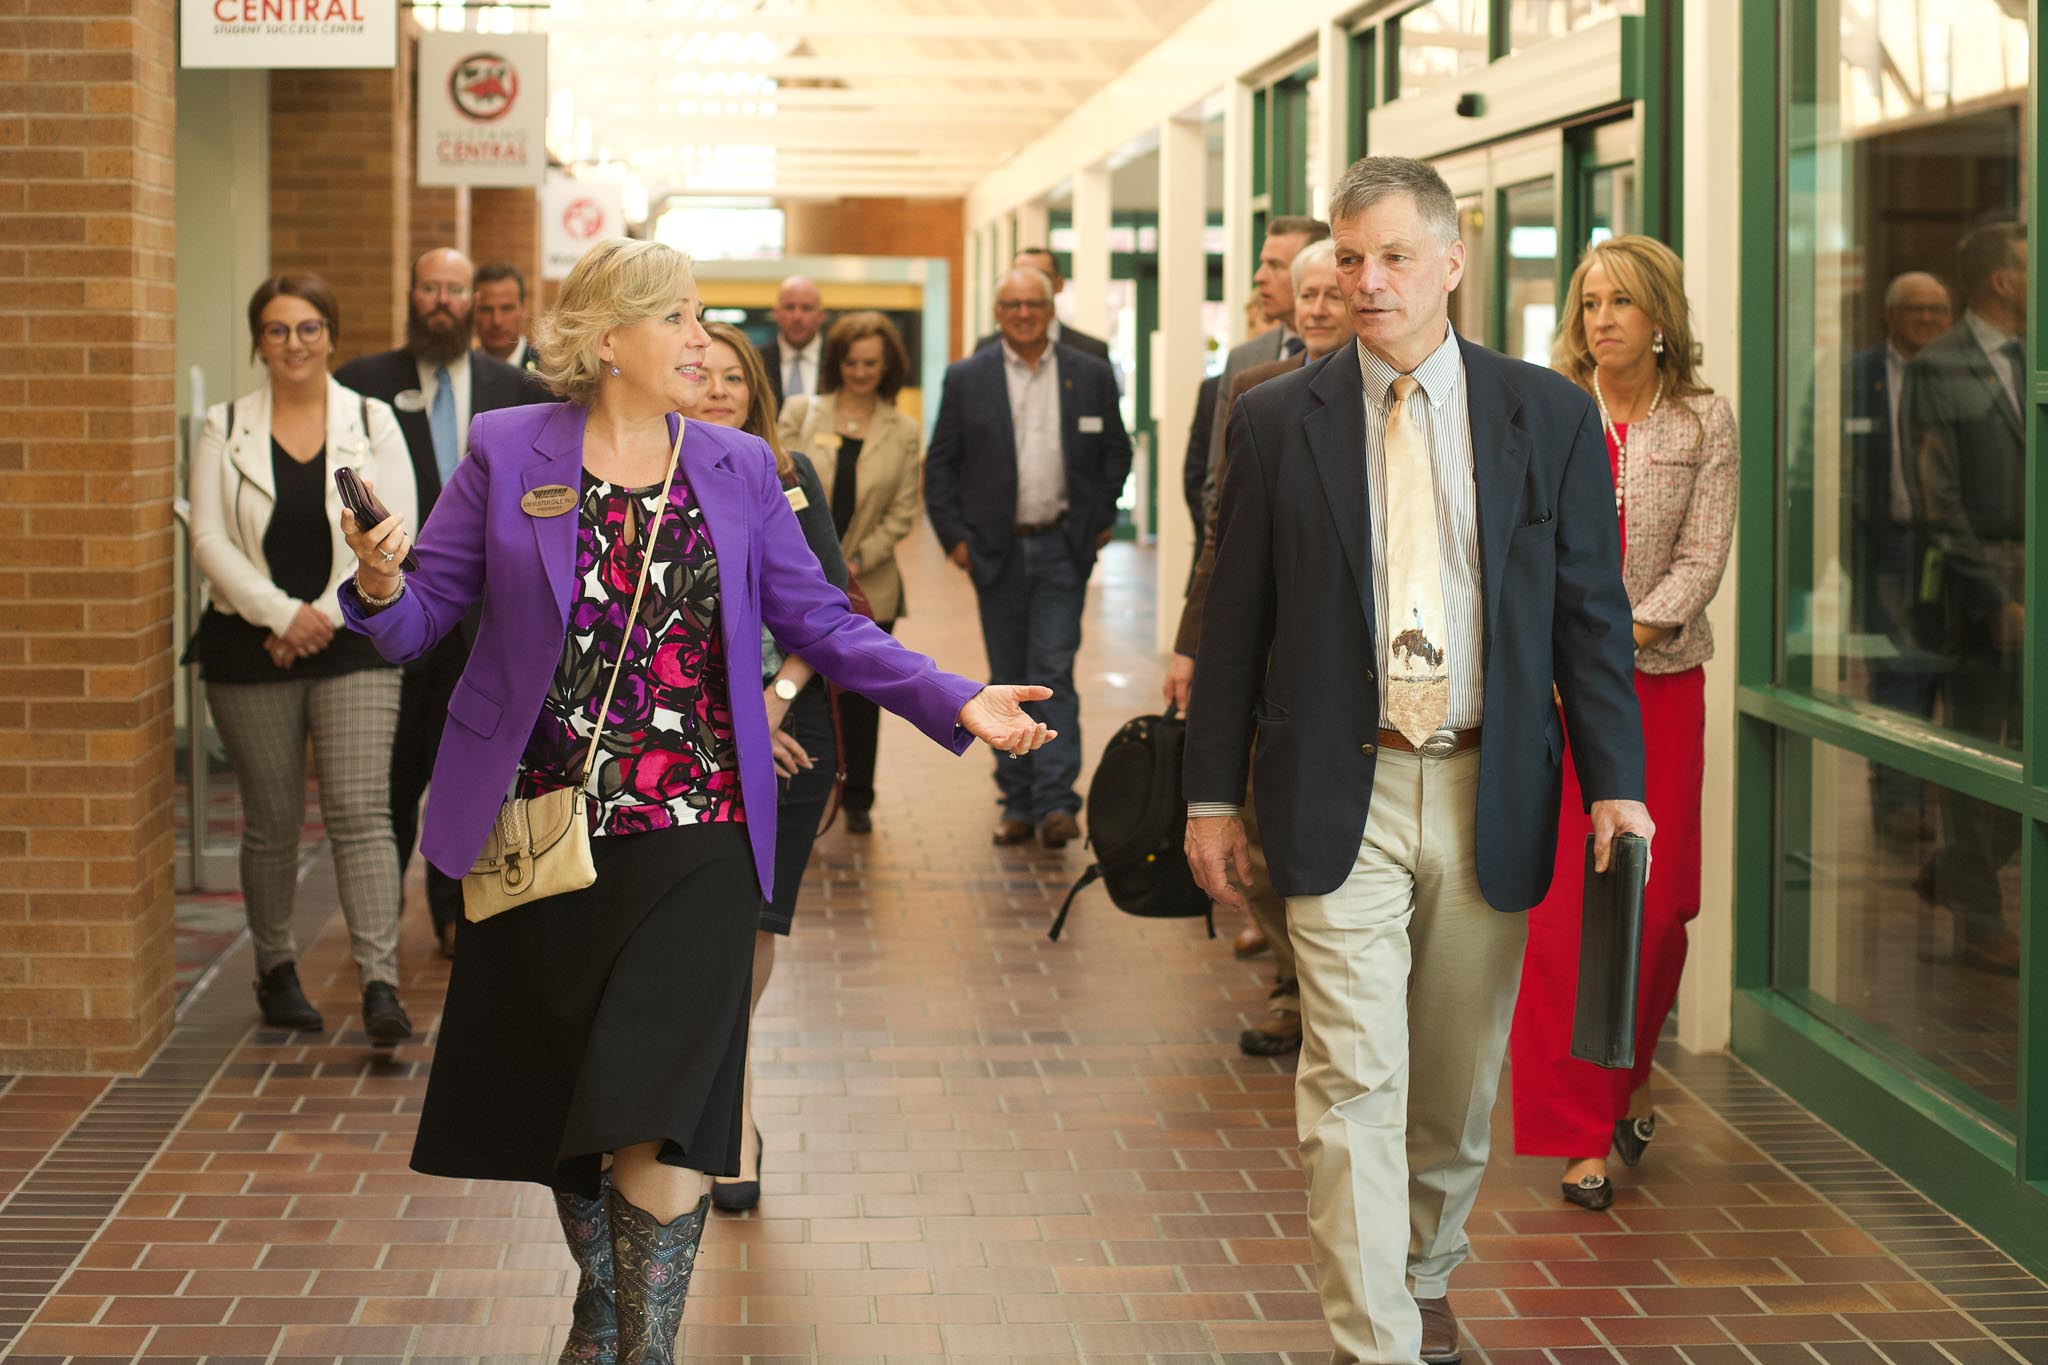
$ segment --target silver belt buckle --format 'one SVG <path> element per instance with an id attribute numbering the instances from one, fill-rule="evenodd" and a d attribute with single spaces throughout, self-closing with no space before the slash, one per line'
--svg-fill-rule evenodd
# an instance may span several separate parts
<path id="1" fill-rule="evenodd" d="M 1416 749 L 1419 755 L 1429 758 L 1441 758 L 1450 756 L 1455 752 L 1457 741 L 1457 732 L 1447 728 L 1439 728 L 1431 733 Z"/>

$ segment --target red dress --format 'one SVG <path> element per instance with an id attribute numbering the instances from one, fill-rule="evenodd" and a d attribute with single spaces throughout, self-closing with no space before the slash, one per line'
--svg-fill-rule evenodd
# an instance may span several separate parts
<path id="1" fill-rule="evenodd" d="M 1529 935 L 1510 1043 L 1515 1150 L 1520 1154 L 1575 1159 L 1603 1156 L 1611 1144 L 1614 1125 L 1627 1114 L 1628 1097 L 1650 1074 L 1655 1045 L 1676 997 L 1688 946 L 1687 925 L 1700 911 L 1701 821 L 1705 720 L 1703 668 L 1695 667 L 1678 674 L 1634 673 L 1645 733 L 1646 803 L 1656 827 L 1651 876 L 1646 886 L 1635 1069 L 1611 1072 L 1570 1056 L 1579 953 L 1585 841 L 1591 830 L 1567 736 L 1556 867 L 1548 895 L 1530 914 Z M 1609 437 L 1610 462 L 1619 464 L 1613 437 Z"/>

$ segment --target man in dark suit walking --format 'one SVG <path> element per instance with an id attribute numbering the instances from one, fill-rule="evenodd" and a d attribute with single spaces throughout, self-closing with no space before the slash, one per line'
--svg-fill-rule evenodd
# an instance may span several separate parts
<path id="1" fill-rule="evenodd" d="M 1110 358 L 1108 343 L 1079 329 L 1066 326 L 1055 316 L 1049 324 L 1048 334 L 1053 344 L 1064 345 L 1108 362 Z M 1065 281 L 1059 270 L 1054 253 L 1048 247 L 1030 246 L 1018 250 L 1013 258 L 1012 269 L 1027 268 L 1039 271 L 1051 280 L 1055 297 L 1064 289 Z M 996 346 L 1004 334 L 1000 329 L 980 338 L 975 345 L 977 351 Z"/>
<path id="2" fill-rule="evenodd" d="M 772 314 L 778 331 L 774 340 L 758 348 L 769 375 L 770 384 L 779 408 L 790 396 L 818 393 L 823 342 L 822 329 L 825 313 L 819 288 L 805 276 L 793 275 L 781 281 Z"/>
<path id="3" fill-rule="evenodd" d="M 1569 726 L 1603 866 L 1616 833 L 1651 834 L 1611 472 L 1593 403 L 1565 378 L 1462 341 L 1448 325 L 1447 302 L 1464 269 L 1455 199 L 1428 164 L 1377 156 L 1352 165 L 1331 195 L 1336 258 L 1359 343 L 1244 393 L 1232 413 L 1214 571 L 1202 623 L 1184 768 L 1189 862 L 1204 890 L 1232 905 L 1250 868 L 1241 810 L 1256 736 L 1255 800 L 1272 885 L 1285 897 L 1304 1016 L 1296 1100 L 1318 1286 L 1339 1362 L 1454 1362 L 1461 1357 L 1447 1280 L 1469 1251 L 1464 1229 L 1487 1162 L 1489 1126 L 1527 933 L 1523 912 L 1546 892 L 1554 861 L 1563 747 L 1553 684 Z"/>
<path id="4" fill-rule="evenodd" d="M 1868 636 L 1892 640 L 1900 656 L 1872 662 L 1870 692 L 1874 703 L 1924 720 L 1933 713 L 1934 676 L 1911 623 L 1917 611 L 1922 540 L 1915 528 L 1914 492 L 1918 482 L 1908 474 L 1899 412 L 1907 367 L 1922 349 L 1949 329 L 1953 311 L 1946 287 L 1931 273 L 1910 272 L 1895 277 L 1884 292 L 1886 340 L 1851 357 L 1842 398 L 1852 534 L 1851 577 L 1856 595 L 1858 628 Z M 1923 785 L 1918 778 L 1874 763 L 1870 780 L 1873 831 L 1890 841 L 1910 847 L 1923 836 Z"/>
<path id="5" fill-rule="evenodd" d="M 975 583 L 990 668 L 996 676 L 1017 676 L 1054 692 L 1033 714 L 1059 734 L 1035 754 L 996 762 L 1003 814 L 994 835 L 996 844 L 1020 844 L 1036 834 L 1045 847 L 1059 848 L 1078 836 L 1079 704 L 1073 676 L 1088 575 L 1114 527 L 1117 500 L 1129 472 L 1133 452 L 1119 412 L 1116 384 L 1107 362 L 1049 340 L 1054 294 L 1051 279 L 1033 268 L 1013 269 L 998 285 L 996 308 L 1003 341 L 949 366 L 925 469 L 926 508 L 941 545 Z"/>
<path id="6" fill-rule="evenodd" d="M 409 295 L 406 346 L 354 359 L 336 370 L 336 379 L 348 388 L 391 404 L 408 445 L 415 475 L 422 526 L 466 450 L 469 421 L 476 413 L 554 399 L 535 376 L 471 348 L 474 268 L 462 253 L 446 248 L 427 252 L 414 263 Z M 406 667 L 391 763 L 392 822 L 403 873 L 415 846 L 420 801 L 431 774 L 449 698 L 467 660 L 470 630 L 453 631 L 427 658 Z M 427 870 L 428 905 L 443 952 L 451 952 L 456 921 L 461 917 L 461 884 L 430 866 Z"/>
<path id="7" fill-rule="evenodd" d="M 2025 348 L 2028 273 L 2026 228 L 2002 221 L 1975 229 L 1961 243 L 1958 274 L 1966 306 L 1961 323 L 1923 349 L 1908 367 L 1900 417 L 1919 486 L 1925 534 L 1939 565 L 1943 653 L 1950 657 L 1941 685 L 1946 724 L 1977 739 L 2017 752 L 2021 744 L 2027 486 L 2024 417 L 2029 371 Z M 1925 901 L 1950 909 L 1958 920 L 1958 961 L 1983 970 L 2012 975 L 2019 967 L 2019 938 L 2005 925 L 2001 871 L 2021 847 L 2021 818 L 2008 809 L 1947 789 L 1941 793 L 1941 843 L 1915 885 Z"/>

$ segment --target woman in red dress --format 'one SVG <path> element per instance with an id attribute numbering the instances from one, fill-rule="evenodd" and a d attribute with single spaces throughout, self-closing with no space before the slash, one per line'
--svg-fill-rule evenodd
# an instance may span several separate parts
<path id="1" fill-rule="evenodd" d="M 1568 745 L 1556 868 L 1549 895 L 1531 914 L 1522 983 L 1510 1039 L 1515 1141 L 1517 1153 L 1564 1159 L 1563 1195 L 1573 1205 L 1604 1210 L 1614 1197 L 1606 1159 L 1610 1146 L 1633 1167 L 1655 1133 L 1650 1078 L 1655 1043 L 1674 1003 L 1687 951 L 1687 924 L 1698 914 L 1704 717 L 1703 667 L 1714 649 L 1705 611 L 1719 584 L 1730 552 L 1736 496 L 1737 440 L 1730 405 L 1697 378 L 1681 260 L 1667 247 L 1647 236 L 1613 237 L 1587 250 L 1572 278 L 1553 365 L 1596 397 L 1613 466 L 1626 586 L 1633 607 L 1637 687 L 1645 731 L 1647 804 L 1658 829 L 1655 860 L 1646 892 L 1634 1070 L 1608 1071 L 1570 1057 L 1577 972 L 1585 838 L 1590 830 Z"/>

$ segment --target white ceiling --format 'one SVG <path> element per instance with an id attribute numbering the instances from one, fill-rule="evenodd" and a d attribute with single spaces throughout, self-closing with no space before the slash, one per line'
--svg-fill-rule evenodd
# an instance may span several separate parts
<path id="1" fill-rule="evenodd" d="M 791 197 L 860 195 L 956 197 L 1054 124 L 1208 2 L 1204 0 L 553 0 L 548 8 L 520 11 L 532 29 L 550 33 L 550 151 L 563 162 L 620 164 L 657 199 L 673 193 Z"/>

